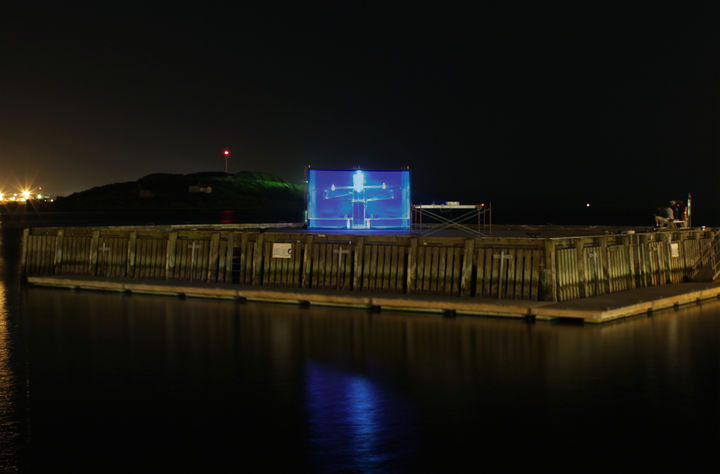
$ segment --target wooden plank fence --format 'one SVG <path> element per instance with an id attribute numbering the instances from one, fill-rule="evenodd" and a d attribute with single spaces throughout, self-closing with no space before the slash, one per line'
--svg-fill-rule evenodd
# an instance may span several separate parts
<path id="1" fill-rule="evenodd" d="M 309 288 L 333 290 L 560 301 L 587 297 L 640 287 L 682 282 L 713 239 L 710 231 L 690 230 L 641 234 L 561 238 L 427 237 L 407 235 L 358 235 L 291 232 L 258 232 L 223 230 L 180 230 L 139 228 L 41 228 L 25 229 L 21 267 L 25 275 L 88 275 L 103 278 L 157 279 L 286 288 Z"/>
<path id="2" fill-rule="evenodd" d="M 712 241 L 712 233 L 708 231 L 686 230 L 687 231 L 659 232 L 641 234 L 551 239 L 556 254 L 555 297 L 560 301 L 587 297 L 635 288 L 655 286 L 681 282 L 690 277 L 692 268 Z"/>

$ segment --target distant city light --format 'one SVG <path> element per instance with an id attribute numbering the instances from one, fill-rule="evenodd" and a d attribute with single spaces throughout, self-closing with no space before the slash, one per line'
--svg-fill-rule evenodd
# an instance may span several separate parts
<path id="1" fill-rule="evenodd" d="M 590 203 L 586 203 L 586 207 L 590 207 Z"/>
<path id="2" fill-rule="evenodd" d="M 21 194 L 23 200 L 28 200 L 30 197 L 30 191 L 28 190 L 23 190 Z"/>

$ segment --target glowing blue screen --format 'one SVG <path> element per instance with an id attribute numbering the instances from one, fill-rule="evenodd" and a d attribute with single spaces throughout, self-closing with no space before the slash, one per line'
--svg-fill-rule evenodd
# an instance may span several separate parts
<path id="1" fill-rule="evenodd" d="M 410 176 L 407 170 L 378 171 L 362 170 L 323 170 L 309 169 L 308 174 L 308 228 L 349 229 L 410 229 Z"/>

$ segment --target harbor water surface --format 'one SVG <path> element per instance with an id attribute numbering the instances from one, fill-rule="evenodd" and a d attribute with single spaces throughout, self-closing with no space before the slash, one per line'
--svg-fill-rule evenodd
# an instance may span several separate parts
<path id="1" fill-rule="evenodd" d="M 415 472 L 552 470 L 559 471 L 716 471 L 715 451 L 720 437 L 720 302 L 709 302 L 599 326 L 482 318 L 449 318 L 407 313 L 371 313 L 362 310 L 190 299 L 26 287 L 19 282 L 17 255 L 18 232 L 3 233 L 0 294 L 0 471 L 150 472 L 193 469 L 206 472 L 285 470 L 295 472 Z"/>

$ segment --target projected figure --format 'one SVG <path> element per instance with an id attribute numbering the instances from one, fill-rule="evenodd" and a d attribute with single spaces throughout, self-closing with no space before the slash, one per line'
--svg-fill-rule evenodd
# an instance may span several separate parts
<path id="1" fill-rule="evenodd" d="M 323 228 L 334 229 L 407 229 L 410 225 L 410 176 L 408 170 L 328 170 L 308 169 L 307 213 L 308 219 L 308 228 L 319 229 Z"/>
<path id="2" fill-rule="evenodd" d="M 360 170 L 356 170 L 352 176 L 353 186 L 337 186 L 333 183 L 330 188 L 325 190 L 324 199 L 331 199 L 350 198 L 352 202 L 352 214 L 348 217 L 347 228 L 359 229 L 370 228 L 370 223 L 366 216 L 367 203 L 372 201 L 389 200 L 395 199 L 395 190 L 396 186 L 389 186 L 384 182 L 379 185 L 365 185 L 365 174 Z"/>

